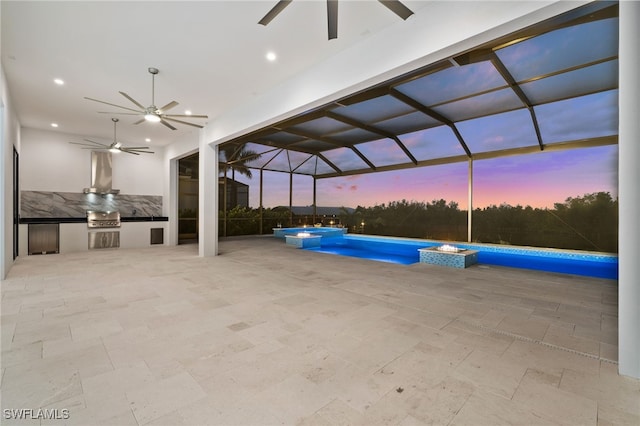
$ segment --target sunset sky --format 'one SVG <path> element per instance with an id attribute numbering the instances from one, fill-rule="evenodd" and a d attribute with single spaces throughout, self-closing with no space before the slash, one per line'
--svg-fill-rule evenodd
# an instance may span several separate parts
<path id="1" fill-rule="evenodd" d="M 474 162 L 474 192 L 473 207 L 478 208 L 505 203 L 515 206 L 552 207 L 554 203 L 563 202 L 569 197 L 575 197 L 594 192 L 609 192 L 613 197 L 617 197 L 617 145 L 507 157 Z M 319 206 L 367 207 L 404 199 L 411 201 L 426 202 L 441 199 L 458 202 L 460 209 L 467 209 L 467 183 L 468 163 L 452 164 L 317 180 L 317 202 Z M 289 206 L 289 177 L 288 173 L 264 172 L 264 207 Z M 313 204 L 313 181 L 309 176 L 294 176 L 293 205 L 300 206 Z M 250 207 L 259 207 L 259 173 L 254 173 L 253 180 L 237 176 L 238 180 L 250 185 Z"/>

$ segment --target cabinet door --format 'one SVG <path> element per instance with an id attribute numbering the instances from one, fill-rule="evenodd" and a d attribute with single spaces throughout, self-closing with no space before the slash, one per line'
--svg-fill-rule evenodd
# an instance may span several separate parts
<path id="1" fill-rule="evenodd" d="M 59 253 L 59 224 L 29 224 L 28 231 L 28 254 L 44 254 Z"/>

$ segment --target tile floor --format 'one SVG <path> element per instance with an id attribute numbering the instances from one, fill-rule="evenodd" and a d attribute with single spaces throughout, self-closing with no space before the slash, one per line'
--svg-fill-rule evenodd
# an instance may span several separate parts
<path id="1" fill-rule="evenodd" d="M 218 258 L 198 258 L 196 245 L 132 250 L 114 249 L 62 255 L 32 256 L 19 259 L 2 285 L 2 424 L 35 425 L 572 425 L 640 425 L 640 381 L 617 375 L 617 287 L 613 281 L 477 265 L 465 270 L 420 264 L 404 266 L 312 253 L 290 247 L 270 237 L 222 239 Z"/>

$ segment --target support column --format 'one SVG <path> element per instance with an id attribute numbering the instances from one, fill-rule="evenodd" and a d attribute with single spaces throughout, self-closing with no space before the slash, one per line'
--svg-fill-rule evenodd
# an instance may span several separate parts
<path id="1" fill-rule="evenodd" d="M 178 203 L 179 195 L 178 158 L 169 160 L 168 192 L 164 199 L 168 201 L 166 208 L 163 202 L 163 213 L 170 218 L 169 219 L 165 245 L 173 246 L 178 245 L 179 215 Z"/>
<path id="2" fill-rule="evenodd" d="M 229 197 L 228 185 L 227 172 L 225 168 L 225 172 L 223 180 L 223 204 L 222 208 L 223 214 L 223 230 L 222 234 L 225 238 L 227 235 L 227 228 L 228 206 L 228 195 Z"/>
<path id="3" fill-rule="evenodd" d="M 289 226 L 293 228 L 293 223 L 292 202 L 293 182 L 293 173 L 290 172 L 289 187 L 289 209 L 290 213 L 289 218 Z"/>
<path id="4" fill-rule="evenodd" d="M 472 242 L 472 224 L 473 202 L 473 159 L 469 157 L 468 164 L 468 225 L 467 238 L 468 242 Z"/>
<path id="5" fill-rule="evenodd" d="M 313 180 L 313 219 L 312 223 L 314 226 L 317 222 L 316 223 L 317 211 L 317 180 L 314 175 Z"/>
<path id="6" fill-rule="evenodd" d="M 618 309 L 619 319 L 619 344 L 618 357 L 620 374 L 640 379 L 640 280 L 640 263 L 637 258 L 640 248 L 640 228 L 637 221 L 640 216 L 640 194 L 638 190 L 640 179 L 640 168 L 638 164 L 640 160 L 640 122 L 637 115 L 640 110 L 640 84 L 638 78 L 640 71 L 640 53 L 636 44 L 640 37 L 640 1 L 620 1 L 619 6 L 619 167 L 619 303 Z"/>
<path id="7" fill-rule="evenodd" d="M 199 239 L 198 244 L 199 252 L 199 256 L 204 257 L 216 256 L 218 253 L 218 222 L 219 218 L 218 207 L 218 147 L 209 145 L 204 139 L 204 135 L 201 131 L 199 145 L 199 216 L 198 220 L 199 226 Z"/>
<path id="8" fill-rule="evenodd" d="M 259 234 L 262 235 L 263 233 L 263 169 L 260 169 L 259 190 L 259 221 L 260 219 L 259 226 Z"/>

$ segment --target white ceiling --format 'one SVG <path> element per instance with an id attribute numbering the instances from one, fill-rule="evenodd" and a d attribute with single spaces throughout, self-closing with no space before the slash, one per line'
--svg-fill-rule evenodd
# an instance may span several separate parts
<path id="1" fill-rule="evenodd" d="M 98 113 L 98 111 L 127 112 L 84 99 L 89 97 L 128 107 L 136 107 L 117 92 L 122 90 L 145 106 L 151 104 L 151 78 L 148 67 L 158 68 L 160 72 L 155 79 L 155 104 L 160 107 L 174 100 L 181 104 L 169 112 L 180 115 L 188 108 L 195 114 L 206 114 L 211 119 L 226 111 L 251 100 L 298 73 L 390 26 L 404 24 L 401 19 L 376 0 L 339 0 L 338 39 L 328 41 L 327 34 L 326 2 L 322 0 L 295 0 L 266 27 L 257 23 L 278 1 L 199 1 L 195 2 L 135 1 L 123 2 L 109 1 L 45 2 L 4 0 L 0 2 L 2 61 L 12 102 L 23 127 L 52 130 L 51 122 L 60 124 L 56 131 L 89 137 L 111 140 L 113 135 L 112 117 L 119 117 L 118 141 L 155 146 L 165 145 L 198 128 L 178 124 L 175 132 L 159 124 L 146 123 L 132 125 L 139 117 Z M 405 0 L 404 4 L 418 14 L 429 2 Z M 275 62 L 265 60 L 266 51 L 273 51 L 279 56 Z M 62 87 L 53 83 L 55 77 L 66 81 Z M 188 120 L 205 125 L 206 120 Z"/>

